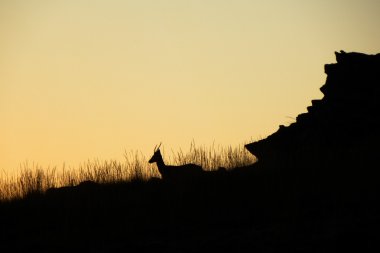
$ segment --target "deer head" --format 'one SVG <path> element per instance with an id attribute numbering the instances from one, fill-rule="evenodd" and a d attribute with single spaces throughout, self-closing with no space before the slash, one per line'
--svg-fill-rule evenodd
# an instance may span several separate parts
<path id="1" fill-rule="evenodd" d="M 154 153 L 150 160 L 149 159 L 149 163 L 154 163 L 160 161 L 162 161 L 162 156 L 160 151 L 160 147 L 162 143 L 161 142 L 158 146 L 157 148 L 157 144 L 154 149 Z"/>

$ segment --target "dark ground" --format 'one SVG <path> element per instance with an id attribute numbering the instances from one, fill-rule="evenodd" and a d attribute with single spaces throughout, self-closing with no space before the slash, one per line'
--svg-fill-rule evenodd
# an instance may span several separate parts
<path id="1" fill-rule="evenodd" d="M 349 173 L 344 177 L 340 176 L 340 172 L 355 169 L 346 167 L 339 168 L 335 166 L 320 169 L 316 172 L 312 169 L 302 169 L 303 173 L 294 168 L 273 169 L 265 168 L 259 163 L 254 166 L 237 169 L 231 172 L 207 174 L 190 182 L 165 182 L 156 178 L 148 182 L 137 181 L 129 183 L 102 185 L 88 183 L 75 187 L 51 190 L 44 194 L 32 194 L 25 199 L 0 204 L 0 252 L 208 252 L 340 252 L 346 249 L 355 249 L 362 252 L 372 251 L 378 247 L 380 216 L 378 200 L 379 189 L 377 179 L 369 175 L 360 177 Z M 372 166 L 368 171 L 378 169 Z"/>

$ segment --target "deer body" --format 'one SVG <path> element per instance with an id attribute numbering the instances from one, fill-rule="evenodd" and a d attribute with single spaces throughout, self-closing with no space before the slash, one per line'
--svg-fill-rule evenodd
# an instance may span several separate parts
<path id="1" fill-rule="evenodd" d="M 177 166 L 171 166 L 165 165 L 160 151 L 159 148 L 154 150 L 154 154 L 150 160 L 149 159 L 149 163 L 156 163 L 159 171 L 162 177 L 162 179 L 167 180 L 178 180 L 187 178 L 191 178 L 199 176 L 203 173 L 203 170 L 201 166 L 194 164 L 188 164 Z"/>

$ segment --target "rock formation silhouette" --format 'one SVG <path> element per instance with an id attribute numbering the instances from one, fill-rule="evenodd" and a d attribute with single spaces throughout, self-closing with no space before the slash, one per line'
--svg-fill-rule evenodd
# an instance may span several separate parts
<path id="1" fill-rule="evenodd" d="M 263 163 L 286 167 L 298 167 L 314 165 L 319 166 L 334 163 L 339 166 L 340 161 L 351 167 L 373 165 L 375 161 L 376 153 L 379 137 L 380 83 L 380 54 L 374 55 L 368 55 L 354 52 L 350 53 L 341 52 L 335 52 L 337 63 L 324 65 L 327 76 L 326 82 L 320 89 L 324 96 L 321 100 L 311 100 L 312 105 L 307 108 L 308 112 L 298 115 L 296 122 L 288 126 L 280 126 L 278 131 L 264 139 L 248 144 L 244 146 Z"/>

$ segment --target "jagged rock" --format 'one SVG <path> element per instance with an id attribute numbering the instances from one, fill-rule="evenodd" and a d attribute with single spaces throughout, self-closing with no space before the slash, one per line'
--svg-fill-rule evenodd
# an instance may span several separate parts
<path id="1" fill-rule="evenodd" d="M 325 64 L 326 82 L 320 89 L 324 96 L 321 100 L 311 100 L 312 105 L 307 107 L 308 113 L 297 115 L 296 122 L 286 127 L 280 126 L 279 130 L 266 138 L 246 145 L 247 149 L 261 161 L 279 164 L 286 166 L 290 157 L 296 157 L 289 166 L 296 166 L 299 161 L 306 161 L 313 163 L 309 158 L 318 157 L 319 164 L 328 156 L 335 156 L 344 159 L 344 155 L 353 154 L 362 157 L 376 156 L 377 143 L 380 139 L 378 131 L 380 127 L 378 120 L 380 108 L 380 54 L 374 55 L 368 55 L 360 53 L 347 53 L 343 51 L 335 53 L 337 64 Z M 299 167 L 305 165 L 300 163 Z"/>

